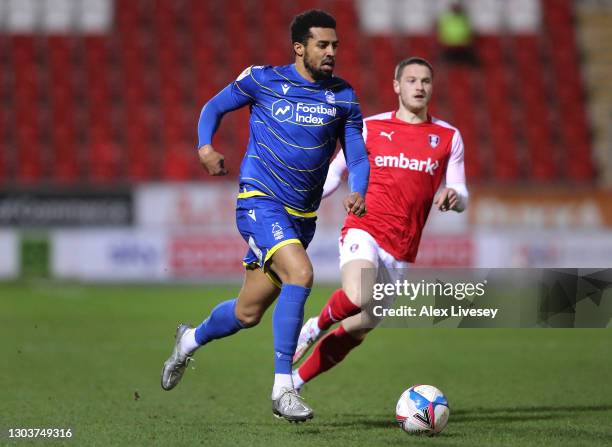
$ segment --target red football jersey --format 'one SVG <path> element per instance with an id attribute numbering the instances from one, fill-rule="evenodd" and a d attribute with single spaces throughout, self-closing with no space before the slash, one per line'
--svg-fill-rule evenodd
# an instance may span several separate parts
<path id="1" fill-rule="evenodd" d="M 370 164 L 370 174 L 366 200 L 366 215 L 360 218 L 348 213 L 342 231 L 343 236 L 349 228 L 363 229 L 371 234 L 383 249 L 399 260 L 414 262 L 416 257 L 423 229 L 437 191 L 446 174 L 446 184 L 465 183 L 463 164 L 463 143 L 459 131 L 445 122 L 434 118 L 420 124 L 411 124 L 396 118 L 394 112 L 387 112 L 364 119 L 364 136 Z"/>

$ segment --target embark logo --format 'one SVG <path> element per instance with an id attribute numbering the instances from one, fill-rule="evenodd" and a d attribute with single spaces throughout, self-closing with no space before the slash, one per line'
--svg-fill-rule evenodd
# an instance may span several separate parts
<path id="1" fill-rule="evenodd" d="M 285 99 L 281 99 L 272 104 L 272 114 L 273 118 L 280 122 L 284 122 L 294 118 L 295 123 L 300 123 L 316 125 L 323 125 L 325 122 L 325 117 L 335 118 L 337 114 L 337 108 L 323 104 L 309 104 L 299 102 L 294 108 L 294 104 Z"/>
<path id="2" fill-rule="evenodd" d="M 439 166 L 439 161 L 433 161 L 429 156 L 426 160 L 412 159 L 407 157 L 402 153 L 398 156 L 376 156 L 374 160 L 377 167 L 392 167 L 428 173 L 433 176 L 435 171 Z"/>

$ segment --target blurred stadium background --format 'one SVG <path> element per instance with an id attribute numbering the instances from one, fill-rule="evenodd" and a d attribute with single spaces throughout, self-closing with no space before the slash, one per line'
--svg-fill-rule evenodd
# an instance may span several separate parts
<path id="1" fill-rule="evenodd" d="M 437 36 L 436 22 L 450 0 L 0 0 L 0 359 L 0 444 L 8 446 L 7 427 L 74 428 L 73 445 L 304 445 L 437 445 L 578 446 L 609 445 L 612 408 L 610 330 L 447 329 L 389 328 L 375 332 L 347 361 L 305 390 L 318 415 L 314 422 L 298 428 L 271 420 L 268 391 L 272 375 L 270 313 L 259 327 L 207 346 L 178 389 L 168 394 L 159 389 L 159 369 L 169 350 L 176 321 L 198 322 L 219 300 L 236 295 L 245 245 L 235 229 L 234 212 L 237 174 L 248 134 L 247 109 L 226 116 L 215 141 L 231 171 L 229 178 L 211 178 L 198 166 L 195 127 L 202 105 L 250 64 L 286 64 L 293 60 L 288 29 L 293 14 L 318 6 L 336 15 L 341 46 L 336 72 L 356 86 L 365 116 L 396 107 L 391 81 L 395 63 L 410 54 L 428 57 L 436 67 L 433 114 L 458 126 L 464 135 L 471 204 L 466 214 L 432 212 L 417 263 L 423 266 L 488 267 L 610 267 L 612 261 L 612 0 L 471 0 L 464 2 L 474 32 L 472 64 L 450 62 Z M 411 383 L 432 383 L 444 390 L 452 404 L 451 424 L 440 439 L 409 439 L 393 425 L 394 402 Z M 315 315 L 338 282 L 337 237 L 342 221 L 341 192 L 322 203 L 319 228 L 309 252 L 315 264 L 315 287 L 306 307 L 306 315 Z"/>
<path id="2" fill-rule="evenodd" d="M 463 2 L 472 25 L 475 63 L 459 64 L 445 60 L 435 27 L 439 16 L 453 2 L 445 0 L 303 0 L 292 2 L 265 0 L 0 0 L 0 278 L 34 277 L 99 281 L 235 280 L 241 276 L 244 244 L 235 230 L 233 213 L 238 169 L 248 136 L 247 109 L 226 116 L 215 141 L 231 171 L 230 178 L 211 178 L 200 168 L 195 151 L 195 127 L 202 104 L 250 64 L 286 64 L 293 60 L 288 28 L 292 15 L 309 8 L 323 8 L 336 16 L 341 45 L 336 72 L 355 86 L 365 115 L 393 109 L 397 103 L 390 83 L 395 62 L 411 54 L 430 58 L 436 69 L 433 114 L 460 127 L 466 146 L 466 166 L 471 197 L 470 211 L 460 215 L 432 214 L 417 263 L 427 266 L 528 267 L 607 267 L 612 258 L 612 0 L 471 0 Z M 311 249 L 318 281 L 338 281 L 336 238 L 343 218 L 339 194 L 322 205 L 319 230 Z"/>

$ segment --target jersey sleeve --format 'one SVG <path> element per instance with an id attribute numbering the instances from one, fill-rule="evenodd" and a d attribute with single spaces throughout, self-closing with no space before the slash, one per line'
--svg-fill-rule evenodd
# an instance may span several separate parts
<path id="1" fill-rule="evenodd" d="M 462 138 L 458 130 L 457 130 L 453 136 L 450 156 L 446 172 L 445 182 L 447 187 L 453 189 L 457 192 L 459 200 L 457 207 L 457 211 L 463 211 L 467 206 L 469 194 L 466 186 L 466 182 L 464 164 L 464 146 Z"/>
<path id="2" fill-rule="evenodd" d="M 257 96 L 264 78 L 265 66 L 249 66 L 243 71 L 231 85 L 233 86 L 235 95 L 241 96 L 245 96 L 251 100 L 248 102 L 254 102 Z"/>
<path id="3" fill-rule="evenodd" d="M 198 148 L 210 143 L 211 145 L 213 136 L 221 122 L 222 117 L 227 113 L 254 102 L 258 92 L 259 86 L 256 76 L 260 75 L 261 70 L 255 69 L 252 66 L 247 68 L 231 83 L 205 104 L 200 114 L 198 125 Z M 259 72 L 255 76 L 254 72 Z"/>
<path id="4" fill-rule="evenodd" d="M 344 137 L 347 144 L 356 139 L 360 139 L 363 141 L 362 131 L 363 133 L 363 119 L 359 104 L 354 91 L 351 88 L 351 100 L 348 108 L 344 126 Z"/>
<path id="5" fill-rule="evenodd" d="M 327 177 L 324 185 L 322 198 L 325 198 L 333 193 L 338 189 L 347 170 L 346 159 L 345 159 L 343 151 L 339 151 L 338 153 L 330 165 Z"/>
<path id="6" fill-rule="evenodd" d="M 366 147 L 364 142 L 362 133 L 363 129 L 363 120 L 361 111 L 354 91 L 351 88 L 351 100 L 345 121 L 341 137 L 341 144 L 343 148 L 347 167 L 349 172 L 348 177 L 349 188 L 351 192 L 359 192 L 365 199 L 369 177 L 369 164 Z"/>

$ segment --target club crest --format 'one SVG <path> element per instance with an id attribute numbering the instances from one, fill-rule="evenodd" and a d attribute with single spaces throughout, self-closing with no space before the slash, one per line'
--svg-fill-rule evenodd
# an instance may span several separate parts
<path id="1" fill-rule="evenodd" d="M 438 146 L 440 141 L 440 137 L 438 135 L 434 134 L 430 134 L 428 135 L 429 139 L 429 143 L 432 148 L 433 149 L 434 149 Z"/>
<path id="2" fill-rule="evenodd" d="M 335 102 L 335 97 L 334 93 L 330 90 L 326 90 L 325 92 L 325 96 L 327 103 L 332 104 L 336 103 Z"/>

